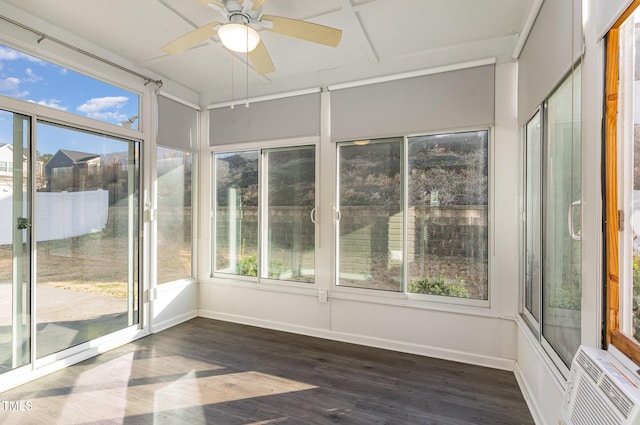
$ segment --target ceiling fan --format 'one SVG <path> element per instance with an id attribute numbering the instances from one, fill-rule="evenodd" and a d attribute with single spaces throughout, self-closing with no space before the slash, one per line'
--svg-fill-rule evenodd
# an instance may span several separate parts
<path id="1" fill-rule="evenodd" d="M 247 52 L 250 62 L 258 74 L 267 74 L 275 70 L 270 56 L 257 31 L 265 30 L 333 47 L 339 44 L 342 34 L 342 30 L 300 20 L 277 16 L 262 14 L 262 6 L 266 0 L 195 0 L 204 5 L 208 6 L 221 13 L 224 17 L 223 22 L 211 22 L 186 34 L 167 44 L 160 49 L 169 54 L 178 54 L 197 45 L 218 34 L 225 47 L 237 52 Z"/>

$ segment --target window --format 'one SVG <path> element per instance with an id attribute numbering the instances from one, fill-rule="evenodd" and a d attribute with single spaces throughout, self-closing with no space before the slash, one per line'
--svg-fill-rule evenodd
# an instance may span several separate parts
<path id="1" fill-rule="evenodd" d="M 38 295 L 35 316 L 37 327 L 36 345 L 38 358 L 139 323 L 139 227 L 140 143 L 43 122 L 37 124 L 37 151 L 41 160 L 49 158 L 44 167 L 44 185 L 38 189 L 35 199 L 35 225 L 37 261 L 36 291 Z M 81 308 L 61 308 L 61 302 L 83 307 Z M 84 151 L 73 150 L 77 143 Z M 67 172 L 56 173 L 59 168 Z"/>
<path id="2" fill-rule="evenodd" d="M 525 277 L 524 306 L 525 316 L 533 327 L 538 331 L 541 314 L 541 287 L 542 283 L 541 270 L 542 256 L 541 244 L 542 204 L 540 200 L 542 180 L 542 145 L 541 122 L 541 113 L 539 110 L 532 119 L 526 124 L 525 137 L 525 152 L 526 157 L 525 172 L 525 239 L 526 243 L 525 254 Z"/>
<path id="3" fill-rule="evenodd" d="M 488 300 L 488 130 L 478 131 L 350 142 L 338 144 L 339 181 L 338 218 L 338 282 L 339 286 L 410 293 L 417 297 L 428 296 L 442 296 L 482 300 Z"/>
<path id="4" fill-rule="evenodd" d="M 443 295 L 484 300 L 488 298 L 488 131 L 479 131 L 415 137 L 408 138 L 408 224 L 409 292 L 436 295 Z"/>
<path id="5" fill-rule="evenodd" d="M 525 172 L 524 177 L 525 203 L 524 208 L 525 218 L 523 316 L 536 332 L 542 343 L 561 369 L 566 373 L 581 340 L 581 239 L 580 234 L 581 212 L 581 171 L 580 98 L 581 68 L 578 64 L 542 105 L 542 107 L 526 125 L 524 131 Z"/>
<path id="6" fill-rule="evenodd" d="M 215 272 L 246 276 L 257 276 L 258 232 L 258 167 L 259 151 L 254 151 L 215 154 L 215 250 L 214 268 Z"/>
<path id="7" fill-rule="evenodd" d="M 134 129 L 138 129 L 139 103 L 139 96 L 131 92 L 13 49 L 0 45 L 0 94 L 45 106 Z"/>
<path id="8" fill-rule="evenodd" d="M 313 283 L 315 279 L 315 146 L 303 146 L 276 149 L 254 150 L 214 154 L 215 176 L 214 273 L 235 275 L 282 281 Z"/>
<path id="9" fill-rule="evenodd" d="M 157 254 L 158 258 L 157 277 L 158 283 L 164 283 L 192 277 L 192 157 L 190 153 L 163 147 L 157 147 L 157 207 L 158 211 L 157 224 Z"/>
<path id="10" fill-rule="evenodd" d="M 192 237 L 193 229 L 192 186 L 194 181 L 192 177 L 194 154 L 197 150 L 198 112 L 192 107 L 160 94 L 157 98 L 158 104 L 158 115 L 156 161 L 156 181 L 155 192 L 157 219 L 156 282 L 160 284 L 193 278 L 193 244 Z"/>
<path id="11" fill-rule="evenodd" d="M 98 339 L 125 329 L 135 333 L 141 326 L 141 231 L 142 137 L 131 138 L 131 132 L 121 127 L 135 127 L 139 108 L 138 95 L 0 45 L 0 282 L 10 294 L 2 299 L 0 338 L 3 348 L 0 354 L 0 373 L 26 365 L 37 359 L 31 370 L 100 346 Z M 105 132 L 105 125 L 80 116 L 115 124 Z M 122 332 L 114 338 L 127 338 Z"/>
<path id="12" fill-rule="evenodd" d="M 338 284 L 342 286 L 393 291 L 403 291 L 404 238 L 403 175 L 402 171 L 403 157 L 403 139 L 389 139 L 338 144 L 339 172 L 338 278 Z"/>
<path id="13" fill-rule="evenodd" d="M 640 102 L 636 94 L 640 83 L 640 65 L 637 58 L 637 52 L 640 45 L 638 25 L 640 14 L 637 9 L 638 2 L 634 2 L 613 27 L 607 37 L 606 111 L 605 148 L 605 161 L 606 167 L 605 182 L 606 248 L 606 312 L 607 344 L 611 343 L 635 361 L 640 363 L 640 245 L 638 241 L 640 193 L 640 172 L 638 165 L 640 154 L 637 140 L 640 133 L 640 118 L 638 114 Z"/>
<path id="14" fill-rule="evenodd" d="M 264 246 L 262 250 L 264 258 L 264 265 L 261 276 L 265 278 L 306 282 L 314 282 L 315 265 L 315 146 L 285 149 L 267 150 L 263 153 L 266 177 L 265 200 L 266 209 L 265 213 L 266 231 L 263 238 Z"/>

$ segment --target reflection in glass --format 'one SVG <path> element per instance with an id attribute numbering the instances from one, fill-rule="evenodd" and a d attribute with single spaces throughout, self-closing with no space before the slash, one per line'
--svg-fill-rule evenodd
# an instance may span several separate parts
<path id="1" fill-rule="evenodd" d="M 248 151 L 235 153 L 215 154 L 216 205 L 215 212 L 215 272 L 247 276 L 258 276 L 258 165 L 259 151 Z"/>
<path id="2" fill-rule="evenodd" d="M 307 282 L 314 282 L 315 228 L 314 221 L 315 195 L 315 147 L 304 147 L 269 151 L 265 153 L 267 180 L 267 231 L 263 277 L 274 279 Z"/>
<path id="3" fill-rule="evenodd" d="M 164 283 L 192 277 L 192 185 L 191 181 L 192 171 L 192 154 L 168 148 L 159 147 L 157 151 L 157 231 L 158 235 L 157 248 L 157 283 Z"/>
<path id="4" fill-rule="evenodd" d="M 338 252 L 339 284 L 344 286 L 402 292 L 403 264 L 403 228 L 404 224 L 402 164 L 403 158 L 403 138 L 343 144 L 338 145 L 339 171 L 339 216 L 338 229 L 339 233 Z"/>
<path id="5" fill-rule="evenodd" d="M 30 246 L 29 241 L 31 208 L 28 202 L 30 191 L 30 178 L 28 162 L 29 154 L 30 118 L 0 110 L 0 373 L 28 364 L 30 360 L 30 301 L 31 297 L 29 276 L 30 262 Z"/>
<path id="6" fill-rule="evenodd" d="M 408 141 L 408 244 L 409 274 L 408 291 L 414 293 L 488 300 L 488 131 L 480 131 L 410 137 Z"/>
<path id="7" fill-rule="evenodd" d="M 543 188 L 543 286 L 542 301 L 543 313 L 542 334 L 566 365 L 569 366 L 581 340 L 581 243 L 578 237 L 572 237 L 570 230 L 579 235 L 580 208 L 575 208 L 576 202 L 580 200 L 581 195 L 580 98 L 581 76 L 579 66 L 548 99 L 546 111 L 547 143 L 545 151 L 545 170 Z M 574 224 L 573 228 L 569 228 L 567 221 L 569 217 Z"/>
<path id="8" fill-rule="evenodd" d="M 138 272 L 139 144 L 43 123 L 38 123 L 37 160 L 43 165 L 38 169 L 35 226 L 38 256 L 37 273 L 37 340 L 37 357 L 42 357 L 138 323 Z"/>

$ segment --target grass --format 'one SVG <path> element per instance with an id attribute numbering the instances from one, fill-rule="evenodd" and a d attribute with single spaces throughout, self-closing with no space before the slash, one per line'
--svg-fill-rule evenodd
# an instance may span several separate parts
<path id="1" fill-rule="evenodd" d="M 51 281 L 44 283 L 40 283 L 51 287 L 68 290 L 99 295 L 104 296 L 108 296 L 123 299 L 127 299 L 128 289 L 126 283 L 120 282 L 98 282 L 76 281 Z"/>
<path id="2" fill-rule="evenodd" d="M 126 224 L 111 220 L 106 228 L 100 232 L 59 240 L 37 242 L 37 284 L 69 290 L 126 299 L 128 286 L 129 250 Z M 178 243 L 174 240 L 168 240 L 158 248 L 158 278 L 163 282 L 180 279 L 191 275 L 190 253 L 192 248 L 189 243 Z M 0 281 L 12 281 L 12 246 L 2 245 L 0 249 Z M 138 255 L 135 248 L 134 256 Z"/>

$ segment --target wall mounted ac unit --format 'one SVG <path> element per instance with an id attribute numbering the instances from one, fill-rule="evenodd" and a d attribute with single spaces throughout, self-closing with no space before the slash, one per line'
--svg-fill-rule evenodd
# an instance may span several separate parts
<path id="1" fill-rule="evenodd" d="M 640 425 L 640 380 L 638 374 L 626 367 L 621 360 L 608 351 L 585 346 L 581 346 L 574 357 L 562 405 L 560 425 Z"/>

